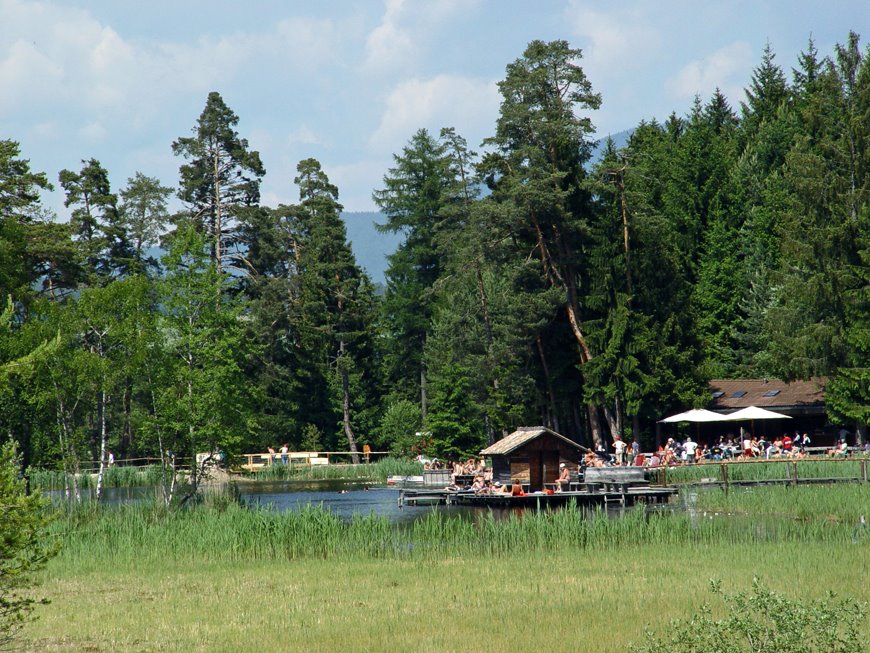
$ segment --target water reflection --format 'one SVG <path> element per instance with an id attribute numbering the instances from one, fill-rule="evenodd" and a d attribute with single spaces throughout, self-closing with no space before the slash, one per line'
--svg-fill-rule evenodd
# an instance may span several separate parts
<path id="1" fill-rule="evenodd" d="M 373 515 L 385 518 L 395 524 L 410 524 L 426 517 L 435 510 L 443 517 L 468 519 L 476 523 L 485 518 L 505 519 L 522 516 L 524 509 L 449 505 L 399 506 L 400 490 L 394 487 L 381 486 L 368 483 L 330 480 L 316 481 L 240 481 L 235 483 L 242 504 L 252 508 L 265 508 L 281 511 L 298 511 L 310 506 L 323 507 L 343 519 Z M 156 487 L 133 487 L 129 488 L 104 488 L 102 502 L 108 505 L 115 505 L 161 499 L 160 489 Z M 57 502 L 65 498 L 60 490 L 45 493 Z M 83 500 L 94 500 L 93 490 L 84 489 L 82 493 Z"/>

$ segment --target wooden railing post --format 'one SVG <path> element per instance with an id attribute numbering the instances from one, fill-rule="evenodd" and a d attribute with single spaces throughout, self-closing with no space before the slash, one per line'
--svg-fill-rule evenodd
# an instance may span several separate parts
<path id="1" fill-rule="evenodd" d="M 867 458 L 862 458 L 860 462 L 861 478 L 864 483 L 868 482 L 867 462 Z"/>

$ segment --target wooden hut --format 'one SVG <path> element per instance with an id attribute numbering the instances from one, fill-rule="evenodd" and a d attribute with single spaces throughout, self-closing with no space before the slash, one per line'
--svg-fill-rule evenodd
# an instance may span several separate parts
<path id="1" fill-rule="evenodd" d="M 553 483 L 558 476 L 560 463 L 565 463 L 572 471 L 576 470 L 581 453 L 585 448 L 564 436 L 543 426 L 522 427 L 482 451 L 481 456 L 492 458 L 493 480 L 506 484 L 520 482 L 529 486 L 530 491 L 543 490 L 546 483 Z"/>

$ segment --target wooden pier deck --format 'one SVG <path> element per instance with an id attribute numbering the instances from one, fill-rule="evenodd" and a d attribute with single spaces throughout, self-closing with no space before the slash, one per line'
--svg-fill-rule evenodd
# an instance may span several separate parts
<path id="1" fill-rule="evenodd" d="M 427 505 L 460 505 L 507 508 L 520 507 L 537 507 L 541 508 L 563 506 L 573 502 L 582 507 L 604 506 L 608 505 L 631 506 L 639 503 L 652 504 L 665 503 L 679 491 L 676 487 L 629 487 L 623 490 L 614 490 L 591 492 L 586 490 L 557 492 L 550 494 L 541 492 L 515 496 L 507 494 L 477 494 L 465 491 L 402 489 L 399 500 L 400 505 L 416 506 Z"/>

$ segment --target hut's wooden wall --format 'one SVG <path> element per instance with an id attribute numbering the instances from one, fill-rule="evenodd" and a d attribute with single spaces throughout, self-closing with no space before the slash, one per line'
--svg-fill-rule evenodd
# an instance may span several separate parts
<path id="1" fill-rule="evenodd" d="M 513 481 L 520 481 L 529 484 L 531 491 L 542 490 L 546 483 L 553 483 L 559 474 L 559 463 L 564 462 L 574 469 L 579 459 L 579 450 L 560 439 L 546 433 L 506 455 L 498 455 L 492 457 L 494 479 L 506 483 Z"/>

